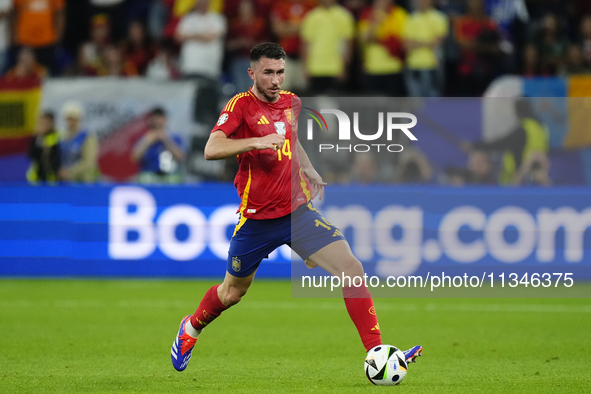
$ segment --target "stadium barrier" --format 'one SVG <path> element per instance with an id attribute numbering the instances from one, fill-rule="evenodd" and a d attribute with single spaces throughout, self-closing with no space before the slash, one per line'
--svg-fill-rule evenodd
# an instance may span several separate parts
<path id="1" fill-rule="evenodd" d="M 317 205 L 328 220 L 341 228 L 349 240 L 354 252 L 374 275 L 423 275 L 434 267 L 460 272 L 492 267 L 497 271 L 554 270 L 573 272 L 578 279 L 591 279 L 591 238 L 588 229 L 591 225 L 591 188 L 433 188 L 378 186 L 366 187 L 343 187 L 331 186 Z M 30 187 L 25 184 L 0 185 L 0 276 L 164 277 L 221 277 L 224 273 L 228 244 L 237 220 L 238 197 L 232 185 L 214 184 L 175 187 L 91 186 Z M 258 273 L 259 277 L 290 277 L 290 249 L 285 246 L 264 261 Z"/>

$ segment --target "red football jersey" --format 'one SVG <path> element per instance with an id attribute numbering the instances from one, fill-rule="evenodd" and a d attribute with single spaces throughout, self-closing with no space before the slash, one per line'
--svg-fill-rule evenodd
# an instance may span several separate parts
<path id="1" fill-rule="evenodd" d="M 311 199 L 310 184 L 302 173 L 297 152 L 297 120 L 301 107 L 301 101 L 294 93 L 280 90 L 280 99 L 275 103 L 263 102 L 250 90 L 234 96 L 224 108 L 216 125 L 211 132 L 222 130 L 228 138 L 237 139 L 260 137 L 274 133 L 284 134 L 286 138 L 285 143 L 281 150 L 254 150 L 238 155 L 239 169 L 234 182 L 239 195 L 242 200 L 239 211 L 243 218 L 264 219 L 278 218 L 289 214 L 298 207 L 306 203 Z"/>

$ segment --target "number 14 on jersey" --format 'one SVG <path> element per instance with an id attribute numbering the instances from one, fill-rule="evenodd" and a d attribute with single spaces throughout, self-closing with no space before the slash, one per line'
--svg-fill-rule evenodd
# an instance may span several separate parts
<path id="1" fill-rule="evenodd" d="M 277 150 L 278 157 L 278 161 L 282 161 L 282 157 L 284 156 L 288 157 L 288 160 L 291 160 L 292 157 L 290 145 L 290 140 L 286 139 L 281 149 Z"/>

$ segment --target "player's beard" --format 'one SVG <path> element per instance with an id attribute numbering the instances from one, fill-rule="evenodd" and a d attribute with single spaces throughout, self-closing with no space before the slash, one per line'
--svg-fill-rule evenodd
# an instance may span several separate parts
<path id="1" fill-rule="evenodd" d="M 269 96 L 264 88 L 257 82 L 255 82 L 255 86 L 257 90 L 260 94 L 264 96 L 267 101 L 272 102 L 277 98 L 278 93 L 274 96 Z M 280 88 L 280 86 L 278 85 L 274 85 L 269 88 L 275 88 L 279 90 Z"/>

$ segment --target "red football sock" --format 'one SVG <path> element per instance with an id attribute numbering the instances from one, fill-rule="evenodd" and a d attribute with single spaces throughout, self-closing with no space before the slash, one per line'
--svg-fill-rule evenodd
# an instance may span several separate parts
<path id="1" fill-rule="evenodd" d="M 367 351 L 376 346 L 382 344 L 380 330 L 373 301 L 372 297 L 365 285 L 360 287 L 343 287 L 343 296 L 347 310 L 359 333 L 362 342 Z"/>
<path id="2" fill-rule="evenodd" d="M 196 330 L 201 330 L 219 316 L 227 307 L 223 305 L 217 294 L 217 289 L 220 285 L 215 285 L 206 292 L 195 313 L 191 318 L 191 324 Z"/>

